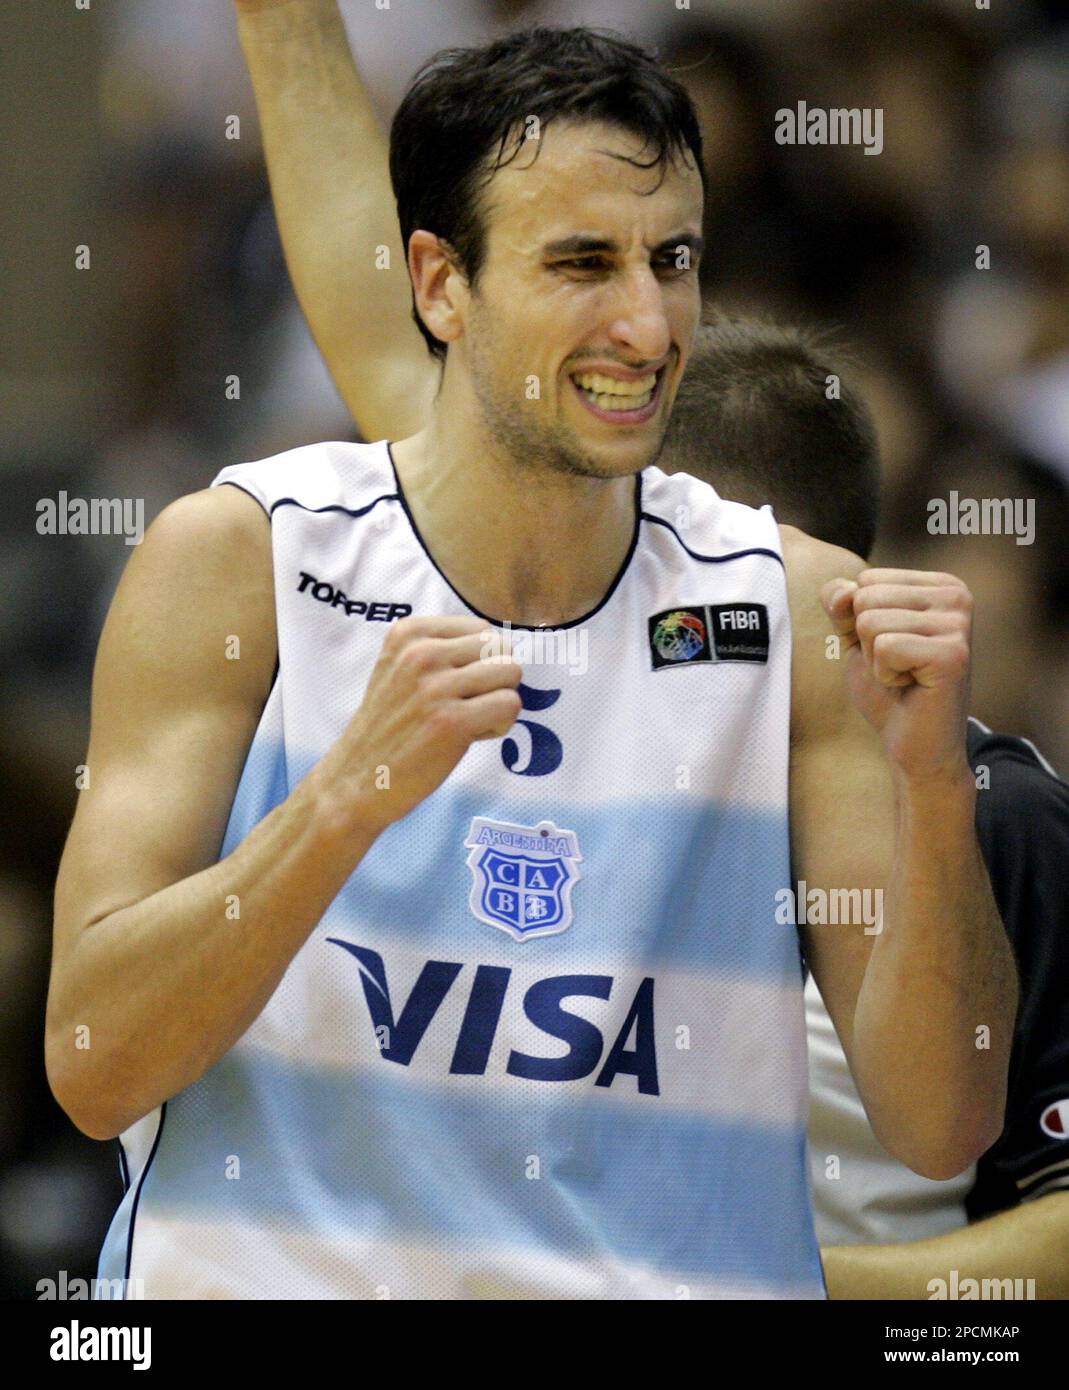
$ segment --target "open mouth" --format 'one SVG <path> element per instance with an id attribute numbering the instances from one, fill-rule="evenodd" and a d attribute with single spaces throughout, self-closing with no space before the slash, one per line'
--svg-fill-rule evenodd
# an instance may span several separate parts
<path id="1" fill-rule="evenodd" d="M 575 372 L 570 377 L 580 398 L 591 412 L 603 418 L 625 423 L 640 423 L 654 414 L 659 397 L 664 373 L 664 368 L 633 380 L 626 380 L 596 372 Z"/>

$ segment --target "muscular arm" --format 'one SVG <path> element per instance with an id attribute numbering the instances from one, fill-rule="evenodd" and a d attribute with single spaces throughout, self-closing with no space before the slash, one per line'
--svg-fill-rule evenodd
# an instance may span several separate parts
<path id="1" fill-rule="evenodd" d="M 260 1012 L 295 952 L 367 846 L 358 838 L 341 845 L 316 779 L 311 776 L 223 861 L 216 862 L 241 768 L 271 684 L 276 654 L 268 520 L 256 502 L 233 487 L 183 497 L 158 517 L 124 573 L 104 628 L 95 668 L 88 787 L 81 792 L 57 882 L 52 973 L 47 1015 L 46 1060 L 53 1091 L 76 1124 L 92 1137 L 109 1138 L 197 1077 L 226 1051 Z M 240 660 L 228 660 L 226 643 L 240 638 Z"/>
<path id="2" fill-rule="evenodd" d="M 883 888 L 882 928 L 868 935 L 864 923 L 810 925 L 803 929 L 806 953 L 846 1054 L 873 1129 L 886 1149 L 916 1171 L 934 1179 L 959 1173 L 991 1145 L 1002 1129 L 1009 1056 L 1017 1003 L 1016 970 L 976 839 L 974 823 L 976 790 L 966 759 L 962 711 L 960 760 L 938 756 L 940 739 L 932 732 L 930 771 L 925 774 L 924 740 L 940 720 L 916 721 L 906 736 L 897 717 L 879 735 L 857 705 L 888 704 L 896 688 L 873 682 L 860 650 L 843 641 L 840 661 L 826 659 L 829 620 L 817 598 L 823 582 L 835 577 L 853 578 L 865 568 L 859 559 L 783 528 L 791 585 L 794 662 L 791 770 L 791 820 L 795 869 L 799 878 L 826 891 Z M 939 615 L 930 624 L 953 630 L 956 623 Z M 843 670 L 853 651 L 849 692 Z M 925 625 L 927 614 L 905 618 Z"/>
<path id="3" fill-rule="evenodd" d="M 955 1231 L 923 1240 L 889 1245 L 832 1246 L 822 1252 L 829 1295 L 835 1299 L 928 1299 L 934 1291 L 928 1283 L 938 1278 L 949 1283 L 951 1270 L 957 1270 L 959 1283 L 968 1277 L 977 1280 L 1034 1279 L 1036 1299 L 1069 1299 L 1069 1265 L 1064 1254 L 1069 1247 L 1069 1193 L 1055 1192 Z"/>
<path id="4" fill-rule="evenodd" d="M 237 0 L 239 34 L 254 86 L 274 204 L 291 278 L 312 332 L 341 393 L 366 439 L 407 437 L 425 426 L 439 377 L 412 318 L 410 287 L 389 178 L 387 142 L 353 61 L 336 0 Z M 380 267 L 382 246 L 388 250 L 389 268 Z"/>

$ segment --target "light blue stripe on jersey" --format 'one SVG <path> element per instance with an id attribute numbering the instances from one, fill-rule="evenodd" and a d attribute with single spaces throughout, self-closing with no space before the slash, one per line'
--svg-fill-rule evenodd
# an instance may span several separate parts
<path id="1" fill-rule="evenodd" d="M 780 1284 L 822 1286 L 817 1249 L 797 1220 L 808 1204 L 803 1163 L 805 1136 L 643 1107 L 604 1104 L 604 1098 L 543 1108 L 493 1095 L 478 1099 L 420 1085 L 412 1077 L 349 1073 L 298 1066 L 259 1054 L 225 1058 L 201 1083 L 169 1103 L 163 1142 L 144 1186 L 142 1200 L 160 1215 L 188 1215 L 200 1220 L 277 1222 L 300 1229 L 430 1240 L 448 1261 L 450 1242 L 589 1257 L 605 1252 L 674 1274 Z M 255 1161 L 258 1154 L 284 1151 L 287 1136 L 315 1136 L 303 1149 L 315 1166 L 296 1169 Z M 545 1167 L 539 1180 L 526 1177 L 525 1157 L 539 1153 Z M 230 1154 L 242 1156 L 241 1178 L 227 1181 L 223 1169 Z M 462 1149 L 470 1162 L 455 1163 Z"/>
<path id="2" fill-rule="evenodd" d="M 555 968 L 588 961 L 593 950 L 635 964 L 721 973 L 741 973 L 763 983 L 800 983 L 801 979 L 796 927 L 776 923 L 777 891 L 790 886 L 786 814 L 697 801 L 682 796 L 593 804 L 574 803 L 555 796 L 544 807 L 559 827 L 576 831 L 583 860 L 573 894 L 575 921 L 565 932 L 528 945 Z M 496 929 L 476 921 L 467 904 L 472 881 L 464 841 L 473 815 L 517 821 L 517 801 L 451 789 L 448 783 L 376 840 L 323 919 L 332 929 L 357 931 L 367 921 L 402 945 L 429 944 L 427 885 L 434 888 L 433 950 L 459 960 L 476 955 L 479 938 L 494 940 Z M 228 854 L 286 791 L 281 746 L 273 753 L 258 739 L 256 767 L 242 780 L 222 854 Z M 665 844 L 687 845 L 688 876 L 681 882 L 663 872 L 661 856 Z M 598 924 L 596 941 L 583 931 L 584 922 Z"/>

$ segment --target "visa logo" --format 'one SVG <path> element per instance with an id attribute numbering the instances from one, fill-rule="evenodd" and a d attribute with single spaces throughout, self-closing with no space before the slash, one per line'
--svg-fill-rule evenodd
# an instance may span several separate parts
<path id="1" fill-rule="evenodd" d="M 541 1056 L 510 1050 L 505 1070 L 510 1076 L 547 1082 L 580 1080 L 598 1072 L 593 1085 L 610 1088 L 618 1076 L 634 1076 L 640 1094 L 659 1095 L 654 1022 L 654 980 L 648 976 L 640 983 L 616 1037 L 606 1051 L 606 1039 L 594 1022 L 566 1010 L 563 1002 L 575 996 L 609 1001 L 615 981 L 611 975 L 553 975 L 529 985 L 521 1003 L 526 1018 L 548 1037 L 568 1045 L 564 1056 Z M 326 938 L 357 959 L 364 995 L 383 1059 L 404 1066 L 409 1065 L 436 1014 L 465 967 L 463 963 L 427 960 L 398 1014 L 394 1009 L 383 959 L 378 953 L 338 938 Z M 485 1075 L 513 973 L 511 968 L 479 964 L 475 970 L 449 1068 L 450 1075 Z"/>

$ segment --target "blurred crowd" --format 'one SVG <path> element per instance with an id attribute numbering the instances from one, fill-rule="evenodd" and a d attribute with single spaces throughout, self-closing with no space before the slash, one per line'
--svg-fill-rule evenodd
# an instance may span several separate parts
<path id="1" fill-rule="evenodd" d="M 418 61 L 444 45 L 481 41 L 517 24 L 585 22 L 621 30 L 653 46 L 692 92 L 703 118 L 709 191 L 703 285 L 710 304 L 838 330 L 860 360 L 860 383 L 877 419 L 884 471 L 883 521 L 875 561 L 957 573 L 977 595 L 974 713 L 991 726 L 1032 738 L 1063 774 L 1069 766 L 1069 502 L 1069 29 L 1055 0 L 983 7 L 968 0 L 670 0 L 395 0 L 387 10 L 368 0 L 341 0 L 354 52 L 386 121 Z M 72 89 L 55 83 L 44 103 L 78 102 L 90 160 L 76 169 L 49 149 L 48 121 L 37 124 L 37 157 L 91 201 L 97 288 L 70 321 L 93 345 L 89 395 L 54 391 L 31 371 L 10 369 L 3 393 L 13 430 L 5 454 L 0 741 L 6 832 L 0 840 L 0 953 L 6 986 L 0 1059 L 6 1102 L 0 1115 L 0 1293 L 31 1298 L 38 1278 L 92 1274 L 104 1228 L 120 1192 L 117 1147 L 82 1139 L 49 1098 L 41 1059 L 52 885 L 86 744 L 92 659 L 109 598 L 131 551 L 120 536 L 40 536 L 34 522 L 41 497 L 142 497 L 146 523 L 175 496 L 205 486 L 222 466 L 321 438 L 358 437 L 311 341 L 290 290 L 271 209 L 252 100 L 228 0 L 115 0 L 86 13 L 88 79 Z M 884 150 L 776 144 L 776 110 L 811 107 L 883 109 Z M 928 503 L 954 491 L 964 498 L 1035 499 L 1035 543 L 1020 546 L 1013 535 L 930 535 Z"/>

